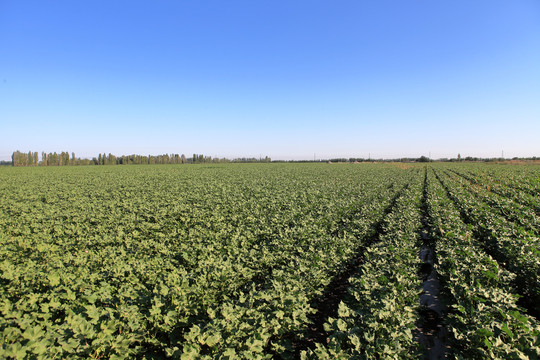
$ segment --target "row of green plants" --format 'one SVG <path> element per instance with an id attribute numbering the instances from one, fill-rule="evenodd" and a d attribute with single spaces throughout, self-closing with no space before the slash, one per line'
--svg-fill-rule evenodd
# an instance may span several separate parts
<path id="1" fill-rule="evenodd" d="M 537 235 L 539 234 L 539 218 L 533 207 L 525 205 L 511 197 L 502 196 L 498 193 L 491 191 L 490 185 L 486 185 L 477 181 L 477 179 L 460 173 L 455 171 L 445 173 L 453 180 L 460 183 L 461 186 L 472 194 L 481 202 L 491 207 L 493 211 L 497 212 L 508 220 L 516 223 L 527 231 L 531 231 Z"/>
<path id="2" fill-rule="evenodd" d="M 490 190 L 518 201 L 535 208 L 538 213 L 540 206 L 538 195 L 540 188 L 540 173 L 538 165 L 533 165 L 529 166 L 508 167 L 502 166 L 465 166 L 461 167 L 449 166 L 448 168 L 466 177 L 471 181 L 475 183 L 486 185 Z"/>
<path id="3" fill-rule="evenodd" d="M 455 203 L 463 218 L 471 227 L 475 236 L 483 246 L 484 250 L 505 266 L 508 270 L 517 275 L 513 283 L 519 294 L 523 296 L 528 308 L 532 315 L 538 316 L 540 312 L 540 283 L 537 278 L 540 273 L 540 239 L 533 231 L 528 231 L 518 224 L 507 220 L 504 216 L 500 215 L 497 210 L 482 202 L 442 171 L 436 170 L 436 176 L 442 183 L 449 196 Z"/>
<path id="4" fill-rule="evenodd" d="M 442 281 L 445 296 L 448 303 L 448 311 L 444 318 L 449 336 L 449 355 L 459 359 L 532 359 L 540 357 L 540 326 L 537 320 L 529 315 L 516 304 L 518 299 L 511 285 L 515 275 L 504 268 L 493 258 L 484 252 L 479 239 L 474 236 L 473 225 L 468 225 L 462 220 L 460 212 L 453 202 L 447 195 L 445 189 L 430 169 L 428 174 L 426 202 L 429 219 L 430 236 L 435 240 L 438 262 L 436 269 Z"/>
<path id="5" fill-rule="evenodd" d="M 384 211 L 390 206 L 390 200 L 399 194 L 400 189 L 409 181 L 411 174 L 407 173 L 393 178 L 393 185 L 384 189 L 370 188 L 378 194 L 375 200 L 359 207 L 355 205 L 344 209 L 340 213 L 338 226 L 330 231 L 332 238 L 323 240 L 327 245 L 322 249 L 325 253 L 316 253 L 317 248 L 311 247 L 304 253 L 298 252 L 302 242 L 308 240 L 311 235 L 305 234 L 303 239 L 297 239 L 290 250 L 294 255 L 282 261 L 282 268 L 274 270 L 260 287 L 254 287 L 237 299 L 228 299 L 211 309 L 212 315 L 209 320 L 194 325 L 183 343 L 182 357 L 189 358 L 213 359 L 227 353 L 230 358 L 246 358 L 251 359 L 272 358 L 278 355 L 282 358 L 292 358 L 294 354 L 293 342 L 302 339 L 310 322 L 309 316 L 315 312 L 311 305 L 316 297 L 321 296 L 323 290 L 335 275 L 344 270 L 348 260 L 355 256 L 355 250 L 362 247 L 375 235 L 376 225 L 384 215 Z M 221 337 L 223 341 L 209 345 L 203 340 L 208 336 Z M 335 246 L 339 239 L 348 240 L 343 246 L 349 251 L 336 251 Z M 324 267 L 317 260 L 326 255 Z"/>
<path id="6" fill-rule="evenodd" d="M 474 178 L 475 180 L 484 184 L 492 191 L 503 196 L 513 199 L 513 200 L 531 208 L 538 214 L 540 214 L 540 207 L 539 186 L 526 185 L 524 184 L 517 186 L 520 184 L 519 180 L 513 179 L 504 181 L 504 174 L 492 174 L 484 172 L 477 172 L 473 173 L 467 173 L 470 178 Z M 539 176 L 539 174 L 532 174 L 529 176 Z M 463 175 L 463 171 L 459 173 Z"/>
<path id="7" fill-rule="evenodd" d="M 357 271 L 349 280 L 350 285 L 348 295 L 339 305 L 337 317 L 328 319 L 324 329 L 329 333 L 328 344 L 317 344 L 315 349 L 303 352 L 302 359 L 416 359 L 421 357 L 421 351 L 415 338 L 415 331 L 419 318 L 419 299 L 421 280 L 416 270 L 420 267 L 419 250 L 419 232 L 421 225 L 421 214 L 422 178 L 421 173 L 412 179 L 407 189 L 397 200 L 392 212 L 385 217 L 382 232 L 378 241 L 367 248 L 364 254 L 364 261 Z"/>

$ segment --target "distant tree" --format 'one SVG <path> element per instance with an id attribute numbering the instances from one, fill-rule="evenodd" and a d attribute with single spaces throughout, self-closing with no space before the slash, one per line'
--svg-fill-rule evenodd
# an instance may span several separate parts
<path id="1" fill-rule="evenodd" d="M 110 153 L 109 153 L 107 157 L 107 163 L 111 165 L 116 165 L 116 157 Z"/>
<path id="2" fill-rule="evenodd" d="M 66 151 L 61 153 L 62 163 L 62 165 L 66 166 L 70 165 L 70 159 L 69 152 Z"/>

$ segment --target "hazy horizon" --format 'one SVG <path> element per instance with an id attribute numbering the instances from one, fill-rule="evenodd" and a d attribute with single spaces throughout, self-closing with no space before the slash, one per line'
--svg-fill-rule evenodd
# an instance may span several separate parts
<path id="1" fill-rule="evenodd" d="M 275 160 L 302 160 L 340 158 L 392 158 L 430 156 L 434 158 L 477 157 L 528 157 L 540 155 L 540 13 L 539 1 L 457 1 L 449 3 L 420 1 L 338 2 L 311 1 L 283 2 L 213 1 L 186 3 L 103 2 L 37 2 L 0 0 L 0 160 L 10 160 L 13 151 L 74 152 L 77 156 L 91 158 L 103 152 L 118 155 L 180 153 L 190 157 L 193 153 L 230 158 L 269 156 Z"/>

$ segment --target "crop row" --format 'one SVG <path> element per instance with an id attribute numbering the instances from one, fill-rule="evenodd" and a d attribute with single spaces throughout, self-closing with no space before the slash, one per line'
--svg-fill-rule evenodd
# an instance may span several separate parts
<path id="1" fill-rule="evenodd" d="M 482 245 L 474 235 L 469 226 L 464 223 L 459 212 L 441 184 L 430 170 L 428 177 L 427 196 L 426 200 L 430 222 L 431 236 L 435 241 L 438 260 L 437 271 L 443 281 L 445 293 L 450 307 L 444 321 L 449 331 L 449 349 L 453 356 L 462 359 L 502 358 L 509 359 L 537 358 L 540 354 L 540 326 L 535 319 L 524 314 L 521 308 L 516 305 L 517 297 L 512 288 L 511 283 L 515 275 L 500 266 L 498 262 L 482 250 Z"/>
<path id="2" fill-rule="evenodd" d="M 498 167 L 483 168 L 476 168 L 471 169 L 458 167 L 451 167 L 450 170 L 460 175 L 469 180 L 472 184 L 477 184 L 484 187 L 488 190 L 511 199 L 533 209 L 537 214 L 540 213 L 540 206 L 538 172 L 534 167 L 530 170 L 526 167 L 519 173 L 515 168 L 505 171 Z"/>
<path id="3" fill-rule="evenodd" d="M 388 190 L 379 194 L 378 200 L 370 204 L 368 208 L 353 208 L 342 214 L 340 222 L 341 229 L 333 229 L 331 238 L 327 239 L 323 250 L 327 258 L 327 270 L 317 263 L 317 249 L 311 246 L 305 254 L 297 254 L 299 242 L 303 239 L 297 239 L 294 249 L 294 254 L 284 264 L 284 268 L 271 274 L 263 287 L 253 289 L 237 300 L 227 300 L 212 309 L 213 317 L 203 325 L 195 324 L 184 340 L 183 356 L 190 357 L 212 358 L 225 353 L 230 357 L 238 356 L 242 358 L 270 358 L 277 354 L 284 358 L 293 356 L 290 333 L 302 336 L 309 322 L 308 316 L 315 311 L 310 305 L 314 298 L 322 293 L 324 288 L 354 254 L 339 253 L 333 249 L 342 229 L 354 229 L 354 236 L 346 237 L 350 241 L 347 247 L 351 250 L 361 247 L 374 236 L 375 226 L 380 220 L 394 195 Z M 224 341 L 209 347 L 201 346 L 206 335 L 222 337 Z M 396 182 L 401 187 L 407 183 L 410 174 Z M 247 344 L 257 344 L 253 347 L 241 350 Z"/>
<path id="4" fill-rule="evenodd" d="M 472 227 L 473 233 L 481 243 L 486 252 L 493 256 L 498 262 L 504 264 L 509 271 L 516 274 L 514 283 L 519 294 L 523 296 L 527 307 L 533 315 L 537 317 L 540 312 L 540 283 L 538 275 L 540 271 L 540 240 L 538 236 L 515 223 L 507 221 L 505 217 L 495 212 L 491 207 L 475 198 L 471 193 L 464 189 L 449 177 L 438 170 L 436 175 L 443 185 L 449 196 L 453 200 L 465 221 Z"/>
<path id="5" fill-rule="evenodd" d="M 485 185 L 479 182 L 475 179 L 457 172 L 453 171 L 451 172 L 446 172 L 447 175 L 466 189 L 478 198 L 478 200 L 490 206 L 495 211 L 509 220 L 516 223 L 525 229 L 534 232 L 538 235 L 539 227 L 539 218 L 534 208 L 530 206 L 522 204 L 522 202 L 517 201 L 512 197 L 503 196 L 498 192 L 492 191 L 490 185 Z"/>
<path id="6" fill-rule="evenodd" d="M 364 261 L 356 273 L 349 280 L 350 285 L 349 293 L 344 302 L 340 302 L 337 318 L 329 318 L 325 327 L 330 336 L 328 345 L 317 344 L 315 349 L 306 351 L 301 355 L 305 359 L 348 359 L 381 358 L 412 359 L 421 356 L 414 334 L 418 320 L 419 303 L 418 299 L 421 281 L 416 271 L 420 264 L 418 256 L 419 248 L 419 229 L 421 225 L 420 201 L 421 197 L 421 181 L 422 177 L 419 173 L 410 183 L 408 188 L 396 202 L 392 212 L 385 217 L 381 239 L 366 249 Z"/>

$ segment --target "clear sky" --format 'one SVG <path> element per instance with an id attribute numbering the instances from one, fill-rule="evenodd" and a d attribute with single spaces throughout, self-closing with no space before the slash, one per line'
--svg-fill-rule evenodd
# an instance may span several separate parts
<path id="1" fill-rule="evenodd" d="M 13 151 L 68 151 L 85 158 L 102 153 L 125 154 L 200 153 L 219 157 L 268 156 L 277 159 L 356 157 L 387 158 L 430 155 L 434 158 L 463 156 L 506 157 L 540 155 L 540 2 L 536 0 L 380 1 L 315 0 L 297 1 L 203 1 L 46 1 L 0 0 L 0 160 L 9 160 Z"/>

